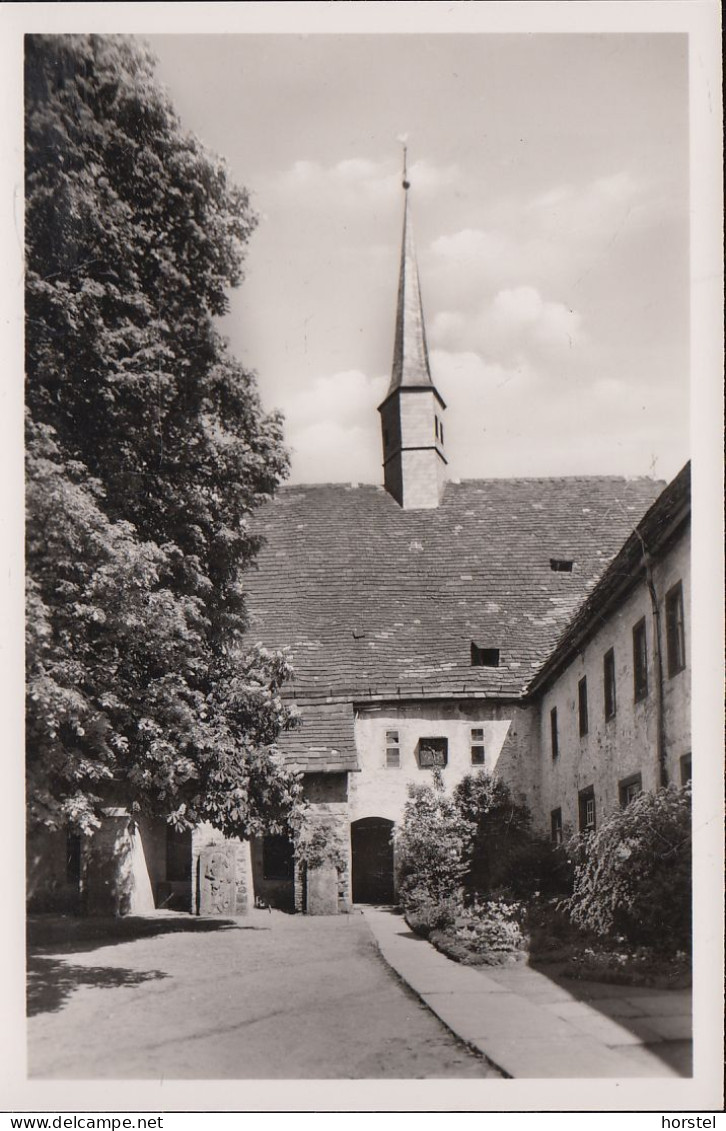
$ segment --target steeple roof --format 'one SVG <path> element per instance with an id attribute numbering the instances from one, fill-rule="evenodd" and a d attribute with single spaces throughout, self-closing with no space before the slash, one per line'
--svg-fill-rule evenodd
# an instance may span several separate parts
<path id="1" fill-rule="evenodd" d="M 409 183 L 406 178 L 405 155 L 404 157 L 404 180 L 405 202 L 394 350 L 391 379 L 386 398 L 400 388 L 433 386 L 429 365 L 424 321 L 409 204 Z"/>

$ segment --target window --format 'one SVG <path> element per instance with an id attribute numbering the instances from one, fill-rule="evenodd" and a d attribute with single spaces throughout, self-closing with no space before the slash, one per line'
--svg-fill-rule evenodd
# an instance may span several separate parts
<path id="1" fill-rule="evenodd" d="M 579 828 L 582 833 L 594 832 L 596 825 L 596 818 L 594 788 L 591 786 L 579 792 L 578 797 L 579 819 Z"/>
<path id="2" fill-rule="evenodd" d="M 686 665 L 685 650 L 684 618 L 682 582 L 679 582 L 666 593 L 665 604 L 668 674 L 670 678 L 684 669 Z"/>
<path id="3" fill-rule="evenodd" d="M 435 434 L 437 441 L 439 438 L 439 419 L 437 415 L 435 415 Z"/>
<path id="4" fill-rule="evenodd" d="M 441 420 L 439 423 L 439 436 L 442 447 L 444 443 L 444 428 L 443 423 Z"/>
<path id="5" fill-rule="evenodd" d="M 552 759 L 556 759 L 559 754 L 559 742 L 558 729 L 557 708 L 553 707 L 550 712 L 551 753 Z"/>
<path id="6" fill-rule="evenodd" d="M 680 773 L 681 785 L 684 786 L 692 780 L 692 757 L 690 752 L 680 758 Z"/>
<path id="7" fill-rule="evenodd" d="M 192 837 L 191 830 L 176 830 L 172 825 L 166 824 L 166 880 L 172 882 L 189 882 L 192 877 Z"/>
<path id="8" fill-rule="evenodd" d="M 634 685 L 634 699 L 637 703 L 647 697 L 648 693 L 647 650 L 646 625 L 644 617 L 633 627 L 633 663 Z"/>
<path id="9" fill-rule="evenodd" d="M 604 697 L 604 715 L 606 720 L 612 719 L 616 714 L 616 683 L 614 650 L 610 649 L 604 656 L 603 663 Z"/>
<path id="10" fill-rule="evenodd" d="M 625 808 L 636 796 L 642 792 L 642 777 L 639 772 L 625 779 L 619 783 L 619 799 L 621 808 Z"/>
<path id="11" fill-rule="evenodd" d="M 586 677 L 582 677 L 578 683 L 578 708 L 579 730 L 580 737 L 588 734 L 588 712 L 587 689 L 587 682 Z"/>
<path id="12" fill-rule="evenodd" d="M 553 843 L 557 845 L 562 844 L 563 840 L 563 834 L 562 813 L 561 808 L 557 808 L 551 811 L 551 838 Z"/>
<path id="13" fill-rule="evenodd" d="M 472 642 L 471 647 L 471 665 L 475 666 L 498 667 L 500 660 L 500 650 L 497 648 L 482 648 Z"/>
<path id="14" fill-rule="evenodd" d="M 447 765 L 448 757 L 448 741 L 446 737 L 428 737 L 419 739 L 418 750 L 418 759 L 419 767 L 423 769 L 441 768 Z"/>
<path id="15" fill-rule="evenodd" d="M 263 837 L 263 879 L 268 880 L 283 880 L 288 881 L 294 879 L 294 849 L 291 841 L 285 835 L 271 835 Z"/>
<path id="16" fill-rule="evenodd" d="M 569 559 L 558 559 L 550 558 L 550 567 L 553 572 L 573 572 L 573 561 Z"/>
<path id="17" fill-rule="evenodd" d="M 400 768 L 400 755 L 399 732 L 391 730 L 386 731 L 386 768 Z"/>
<path id="18" fill-rule="evenodd" d="M 473 728 L 471 731 L 471 764 L 475 765 L 484 766 L 485 761 L 484 733 L 483 728 Z"/>

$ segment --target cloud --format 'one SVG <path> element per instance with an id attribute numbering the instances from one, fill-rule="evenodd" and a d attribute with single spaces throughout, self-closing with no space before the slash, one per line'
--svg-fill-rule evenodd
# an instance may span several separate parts
<path id="1" fill-rule="evenodd" d="M 273 187 L 277 195 L 286 200 L 293 198 L 297 205 L 304 207 L 327 207 L 355 208 L 394 201 L 401 191 L 401 168 L 392 161 L 377 162 L 364 158 L 348 158 L 328 166 L 309 160 L 300 160 L 278 177 Z M 419 160 L 408 168 L 408 178 L 418 195 L 431 196 L 455 182 L 460 175 L 456 165 L 438 166 L 426 160 Z"/>
<path id="2" fill-rule="evenodd" d="M 433 345 L 446 349 L 474 351 L 490 362 L 495 361 L 510 365 L 514 362 L 522 363 L 526 359 L 533 364 L 548 365 L 553 361 L 559 365 L 585 342 L 581 314 L 561 303 L 545 300 L 537 289 L 529 284 L 500 290 L 478 310 L 468 315 L 460 311 L 441 311 L 431 322 L 430 337 Z"/>
<path id="3" fill-rule="evenodd" d="M 380 478 L 381 444 L 379 415 L 376 410 L 385 395 L 389 379 L 381 376 L 371 378 L 359 370 L 351 370 L 317 378 L 309 387 L 279 400 L 286 419 L 286 440 L 291 449 L 293 478 L 298 482 L 331 482 L 340 480 L 378 482 Z"/>

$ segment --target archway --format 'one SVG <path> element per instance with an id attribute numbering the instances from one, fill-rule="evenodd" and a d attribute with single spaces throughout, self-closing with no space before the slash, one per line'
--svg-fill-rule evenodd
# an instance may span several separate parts
<path id="1" fill-rule="evenodd" d="M 353 822 L 351 828 L 352 874 L 352 897 L 354 903 L 392 903 L 394 899 L 394 862 L 392 838 L 393 822 L 384 818 L 370 817 Z"/>

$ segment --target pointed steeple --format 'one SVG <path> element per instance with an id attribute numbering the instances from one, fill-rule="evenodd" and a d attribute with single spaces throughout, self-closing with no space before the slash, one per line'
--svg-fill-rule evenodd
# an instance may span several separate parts
<path id="1" fill-rule="evenodd" d="M 404 147 L 403 187 L 405 194 L 404 219 L 391 381 L 384 401 L 380 406 L 383 446 L 384 483 L 387 490 L 404 509 L 437 508 L 443 492 L 447 460 L 444 454 L 444 433 L 443 416 L 446 406 L 434 384 L 430 371 L 420 287 L 409 208 L 409 183 L 406 168 L 406 151 Z"/>
<path id="2" fill-rule="evenodd" d="M 406 161 L 406 150 L 404 146 L 403 186 L 405 193 L 405 199 L 394 351 L 391 378 L 387 396 L 400 387 L 432 386 L 426 339 L 424 319 L 409 203 L 410 183 L 407 178 Z"/>

